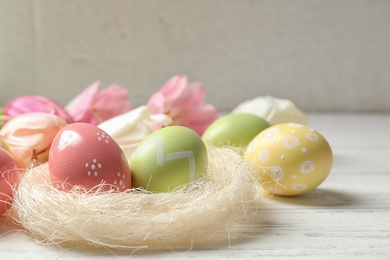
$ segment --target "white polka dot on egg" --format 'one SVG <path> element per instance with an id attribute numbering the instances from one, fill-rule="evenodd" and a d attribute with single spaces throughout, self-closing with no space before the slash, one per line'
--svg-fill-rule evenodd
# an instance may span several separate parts
<path id="1" fill-rule="evenodd" d="M 263 189 L 272 193 L 285 196 L 292 196 L 304 193 L 314 189 L 324 181 L 328 175 L 331 169 L 333 161 L 333 155 L 330 145 L 320 133 L 309 127 L 304 125 L 293 123 L 275 125 L 257 135 L 249 145 L 244 158 L 253 165 L 261 167 L 259 171 L 259 180 Z"/>
<path id="2" fill-rule="evenodd" d="M 261 149 L 259 153 L 258 154 L 258 160 L 262 162 L 263 163 L 264 163 L 268 160 L 270 152 L 269 154 L 269 150 L 265 149 Z"/>

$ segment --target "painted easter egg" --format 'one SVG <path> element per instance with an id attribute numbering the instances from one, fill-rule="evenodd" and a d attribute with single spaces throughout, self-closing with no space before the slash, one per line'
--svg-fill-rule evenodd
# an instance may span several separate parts
<path id="1" fill-rule="evenodd" d="M 6 212 L 12 203 L 13 194 L 13 190 L 16 186 L 21 178 L 22 172 L 21 168 L 18 165 L 16 161 L 12 155 L 8 152 L 2 148 L 0 148 L 0 215 Z"/>
<path id="2" fill-rule="evenodd" d="M 288 123 L 273 126 L 265 130 L 255 137 L 248 146 L 245 153 L 245 160 L 250 162 L 258 171 L 260 183 L 263 189 L 273 194 L 288 196 L 299 195 L 314 189 L 323 182 L 331 171 L 333 160 L 333 156 L 331 148 L 326 139 L 318 132 L 307 126 L 299 124 Z"/>
<path id="3" fill-rule="evenodd" d="M 268 122 L 262 118 L 253 114 L 245 113 L 238 113 L 236 114 L 232 114 L 226 115 L 218 119 L 211 124 L 206 130 L 202 137 L 204 141 L 212 144 L 215 146 L 227 146 L 246 147 L 254 137 L 262 131 L 270 126 Z"/>
<path id="4" fill-rule="evenodd" d="M 91 189 L 101 184 L 105 184 L 102 189 L 103 191 L 110 190 L 122 191 L 131 188 L 131 174 L 127 160 L 123 152 L 117 143 L 105 132 L 92 124 L 82 123 L 74 123 L 66 126 L 57 134 L 53 141 L 49 155 L 49 160 L 50 180 L 55 187 L 61 190 L 68 190 L 75 186 L 82 186 L 87 189 Z"/>
<path id="5" fill-rule="evenodd" d="M 204 143 L 198 134 L 192 130 L 188 128 L 180 126 L 170 126 L 158 130 L 152 133 L 139 144 L 131 157 L 130 164 L 132 172 L 133 184 L 134 187 L 141 187 L 147 190 L 155 192 L 166 192 L 171 191 L 180 186 L 190 183 L 203 176 L 207 169 L 208 160 L 207 151 Z"/>

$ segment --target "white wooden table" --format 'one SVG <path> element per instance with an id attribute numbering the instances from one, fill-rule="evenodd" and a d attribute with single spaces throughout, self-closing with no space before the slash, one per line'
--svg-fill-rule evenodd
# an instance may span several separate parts
<path id="1" fill-rule="evenodd" d="M 175 257 L 186 259 L 235 259 L 252 259 L 256 258 L 271 259 L 390 259 L 390 115 L 366 114 L 309 114 L 309 125 L 323 134 L 332 146 L 334 154 L 334 166 L 330 175 L 318 189 L 299 197 L 282 198 L 274 196 L 270 199 L 260 198 L 259 208 L 256 214 L 250 216 L 250 222 L 254 226 L 249 226 L 244 238 L 231 239 L 230 243 L 216 248 L 205 248 L 182 252 L 136 252 L 130 257 L 146 259 L 158 257 L 168 259 Z M 0 221 L 0 259 L 66 259 L 70 258 L 85 259 L 105 259 L 109 257 L 129 257 L 129 252 L 111 252 L 99 250 L 81 250 L 43 246 L 38 244 L 18 227 L 9 222 L 5 216 Z"/>

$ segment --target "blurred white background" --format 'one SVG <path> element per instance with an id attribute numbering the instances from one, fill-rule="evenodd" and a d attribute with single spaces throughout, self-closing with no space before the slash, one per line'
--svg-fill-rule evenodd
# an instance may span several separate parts
<path id="1" fill-rule="evenodd" d="M 0 0 L 0 106 L 4 106 L 10 99 L 23 95 L 45 95 L 64 105 L 73 97 L 96 80 L 100 80 L 105 87 L 114 82 L 127 88 L 134 106 L 141 105 L 173 75 L 186 74 L 190 80 L 203 82 L 206 90 L 206 100 L 220 110 L 229 111 L 241 102 L 259 96 L 270 95 L 291 100 L 304 111 L 381 112 L 390 112 L 390 0 L 269 0 L 152 0 L 66 0 Z"/>

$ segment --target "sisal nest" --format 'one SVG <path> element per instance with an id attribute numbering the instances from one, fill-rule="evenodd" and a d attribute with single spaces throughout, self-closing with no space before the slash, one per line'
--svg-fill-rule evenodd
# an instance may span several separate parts
<path id="1" fill-rule="evenodd" d="M 70 247 L 102 247 L 112 249 L 136 250 L 141 249 L 155 250 L 160 249 L 188 249 L 197 244 L 212 243 L 221 235 L 226 237 L 239 231 L 236 226 L 244 220 L 252 202 L 255 198 L 258 188 L 253 180 L 251 170 L 243 161 L 239 153 L 231 148 L 222 148 L 208 147 L 209 161 L 208 171 L 205 178 L 196 183 L 189 188 L 180 189 L 167 193 L 152 193 L 142 190 L 132 189 L 122 193 L 112 192 L 80 192 L 80 188 L 76 188 L 67 193 L 58 190 L 52 187 L 50 183 L 47 163 L 33 168 L 25 173 L 14 195 L 14 212 L 16 220 L 41 243 Z"/>

